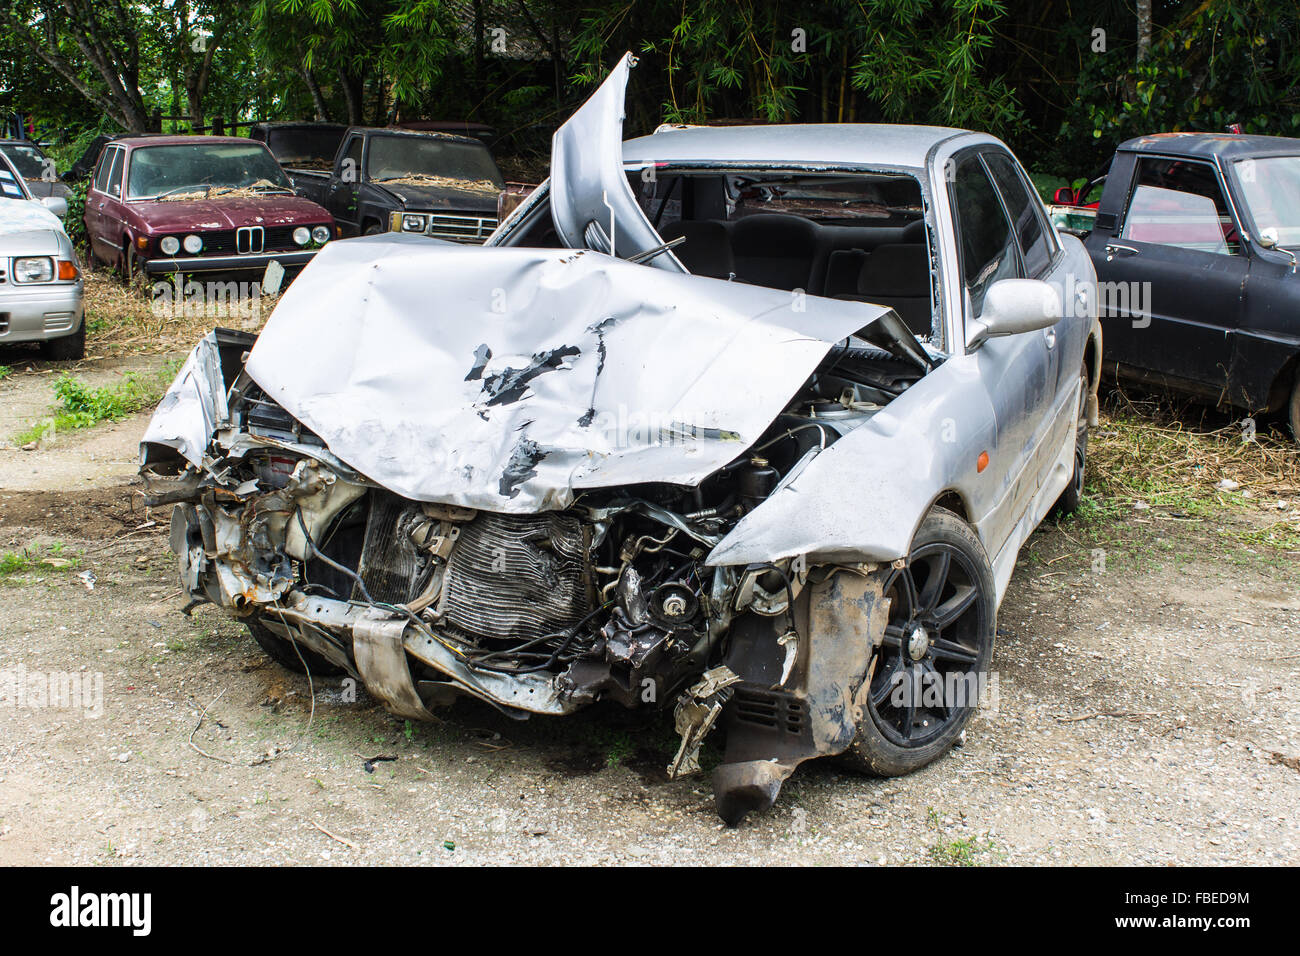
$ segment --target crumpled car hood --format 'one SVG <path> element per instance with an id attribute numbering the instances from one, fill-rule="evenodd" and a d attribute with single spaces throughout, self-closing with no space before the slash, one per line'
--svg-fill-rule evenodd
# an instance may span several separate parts
<path id="1" fill-rule="evenodd" d="M 372 480 L 405 497 L 516 514 L 567 508 L 577 490 L 652 481 L 693 485 L 738 456 L 762 434 L 832 346 L 888 311 L 872 305 L 808 297 L 733 282 L 672 274 L 587 251 L 469 247 L 392 234 L 328 244 L 284 295 L 251 352 L 246 369 L 267 394 L 320 437 L 336 457 Z M 165 398 L 144 440 L 181 447 L 172 439 L 201 432 L 194 401 Z M 200 452 L 191 440 L 181 452 L 197 466 Z M 172 389 L 185 390 L 184 372 Z"/>

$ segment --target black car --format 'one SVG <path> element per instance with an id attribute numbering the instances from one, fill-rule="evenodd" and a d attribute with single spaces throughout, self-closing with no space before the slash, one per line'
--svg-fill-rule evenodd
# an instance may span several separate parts
<path id="1" fill-rule="evenodd" d="M 1121 144 L 1112 160 L 1093 229 L 1084 241 L 1097 271 L 1107 373 L 1159 384 L 1253 413 L 1283 412 L 1300 440 L 1300 280 L 1296 259 L 1300 248 L 1300 139 L 1248 135 L 1169 133 L 1140 137 Z"/>
<path id="2" fill-rule="evenodd" d="M 454 134 L 382 128 L 352 127 L 347 130 L 330 167 L 324 169 L 284 164 L 297 192 L 329 209 L 345 237 L 397 230 L 470 244 L 483 242 L 497 226 L 498 197 L 506 184 L 487 147 L 479 139 Z"/>

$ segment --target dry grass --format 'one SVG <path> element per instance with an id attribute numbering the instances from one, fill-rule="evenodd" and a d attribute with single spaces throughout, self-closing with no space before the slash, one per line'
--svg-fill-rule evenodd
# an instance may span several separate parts
<path id="1" fill-rule="evenodd" d="M 222 325 L 257 330 L 270 312 L 271 301 L 263 299 L 261 318 L 250 319 L 239 316 L 223 317 L 205 314 L 199 309 L 172 309 L 154 308 L 151 296 L 151 286 L 140 284 L 128 287 L 117 277 L 102 271 L 86 275 L 85 302 L 89 352 L 96 356 L 188 352 L 198 340 L 215 326 Z"/>
<path id="2" fill-rule="evenodd" d="M 1172 518 L 1215 519 L 1222 532 L 1245 543 L 1289 553 L 1300 547 L 1300 447 L 1280 429 L 1268 429 L 1262 422 L 1252 434 L 1240 419 L 1223 424 L 1223 415 L 1207 427 L 1203 423 L 1215 414 L 1199 406 L 1147 400 L 1137 407 L 1126 400 L 1105 409 L 1100 426 L 1092 431 L 1089 445 L 1088 486 L 1080 518 L 1107 521 L 1142 510 Z"/>

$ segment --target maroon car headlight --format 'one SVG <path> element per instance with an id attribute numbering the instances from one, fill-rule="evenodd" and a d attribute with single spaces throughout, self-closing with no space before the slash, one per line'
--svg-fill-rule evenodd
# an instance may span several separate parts
<path id="1" fill-rule="evenodd" d="M 293 230 L 292 237 L 294 242 L 300 246 L 306 245 L 311 240 L 311 230 L 305 226 L 299 226 Z"/>
<path id="2" fill-rule="evenodd" d="M 202 238 L 196 234 L 190 234 L 185 237 L 183 244 L 185 251 L 190 254 L 197 254 L 202 250 L 203 246 Z"/>
<path id="3" fill-rule="evenodd" d="M 174 255 L 179 251 L 181 243 L 177 237 L 173 236 L 166 236 L 161 239 L 159 246 L 161 251 L 166 255 Z"/>
<path id="4" fill-rule="evenodd" d="M 331 237 L 331 230 L 329 226 L 325 225 L 318 225 L 312 228 L 311 235 L 313 240 L 318 243 L 323 244 L 329 241 Z"/>

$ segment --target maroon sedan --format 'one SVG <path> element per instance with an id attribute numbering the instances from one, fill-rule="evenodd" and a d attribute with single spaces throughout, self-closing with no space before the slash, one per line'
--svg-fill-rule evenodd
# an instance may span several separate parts
<path id="1" fill-rule="evenodd" d="M 104 145 L 87 191 L 84 218 L 92 261 L 114 265 L 128 279 L 140 273 L 260 271 L 274 259 L 287 268 L 304 265 L 320 246 L 337 235 L 332 216 L 318 204 L 295 195 L 285 173 L 264 144 L 237 137 L 189 136 L 153 136 L 116 139 Z"/>

